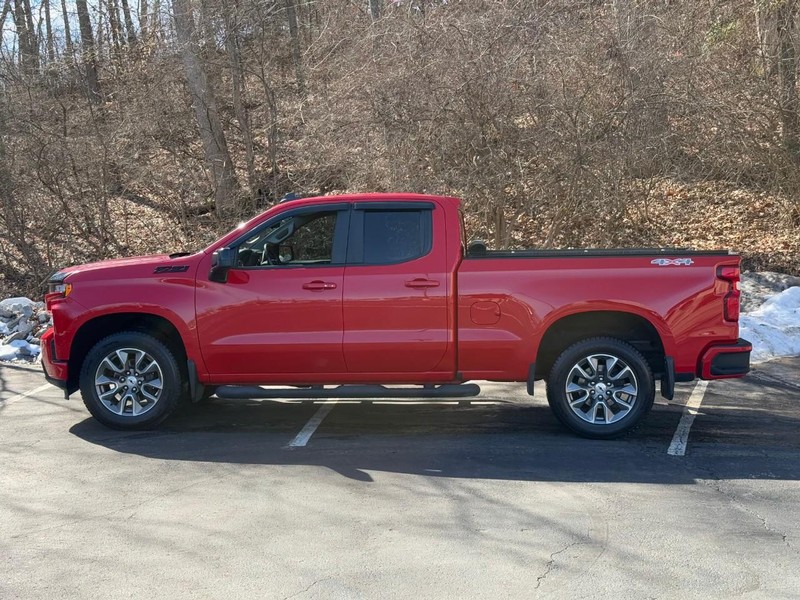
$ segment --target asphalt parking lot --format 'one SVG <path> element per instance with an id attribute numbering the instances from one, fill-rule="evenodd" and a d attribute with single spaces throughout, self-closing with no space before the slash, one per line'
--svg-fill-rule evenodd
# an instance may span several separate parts
<path id="1" fill-rule="evenodd" d="M 660 399 L 642 427 L 624 440 L 588 441 L 568 433 L 552 417 L 540 388 L 531 400 L 520 386 L 489 384 L 475 400 L 444 404 L 340 402 L 323 409 L 321 403 L 218 400 L 171 418 L 157 430 L 131 433 L 108 430 L 90 418 L 77 394 L 67 402 L 32 366 L 0 365 L 0 598 L 681 598 L 800 598 L 800 375 L 800 359 L 784 359 L 761 365 L 743 381 L 710 383 L 703 396 L 682 455 L 669 454 L 695 384 L 682 384 L 672 403 Z"/>

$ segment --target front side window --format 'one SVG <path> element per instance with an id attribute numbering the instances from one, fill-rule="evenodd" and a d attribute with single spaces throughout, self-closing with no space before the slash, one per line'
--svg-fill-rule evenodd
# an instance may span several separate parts
<path id="1" fill-rule="evenodd" d="M 336 211 L 301 214 L 284 218 L 259 231 L 239 245 L 237 255 L 237 266 L 244 267 L 325 265 L 332 263 L 333 246 L 337 215 Z"/>
<path id="2" fill-rule="evenodd" d="M 389 264 L 409 261 L 425 255 L 430 251 L 432 223 L 430 210 L 395 211 L 387 210 L 371 211 L 364 211 L 363 227 L 364 251 L 363 264 Z"/>

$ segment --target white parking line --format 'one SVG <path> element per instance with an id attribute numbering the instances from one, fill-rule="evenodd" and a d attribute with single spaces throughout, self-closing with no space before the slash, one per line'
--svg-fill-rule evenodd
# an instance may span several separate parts
<path id="1" fill-rule="evenodd" d="M 306 424 L 303 428 L 288 445 L 288 447 L 302 447 L 306 445 L 318 427 L 324 419 L 331 411 L 338 401 L 335 400 L 324 403 Z"/>
<path id="2" fill-rule="evenodd" d="M 703 399 L 709 381 L 699 380 L 689 398 L 686 405 L 682 416 L 667 452 L 670 455 L 677 456 L 681 456 L 685 455 L 690 430 Z"/>
<path id="3" fill-rule="evenodd" d="M 51 384 L 48 383 L 36 388 L 16 395 L 6 400 L 0 399 L 0 406 L 7 406 L 15 402 L 24 398 L 40 392 L 52 387 Z"/>

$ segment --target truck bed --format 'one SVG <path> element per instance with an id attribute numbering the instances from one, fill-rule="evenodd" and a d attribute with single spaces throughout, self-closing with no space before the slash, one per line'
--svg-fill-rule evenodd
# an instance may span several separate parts
<path id="1" fill-rule="evenodd" d="M 546 258 L 569 257 L 594 257 L 641 256 L 676 255 L 687 256 L 737 256 L 739 255 L 728 250 L 694 250 L 683 248 L 589 248 L 587 249 L 524 249 L 518 250 L 508 249 L 473 251 L 467 252 L 466 259 L 500 258 Z"/>

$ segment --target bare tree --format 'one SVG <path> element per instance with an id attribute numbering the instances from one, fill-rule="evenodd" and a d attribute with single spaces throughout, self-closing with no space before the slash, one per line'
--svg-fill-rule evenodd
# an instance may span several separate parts
<path id="1" fill-rule="evenodd" d="M 213 177 L 215 205 L 219 214 L 223 216 L 229 216 L 235 213 L 238 184 L 219 115 L 214 92 L 200 59 L 200 51 L 197 41 L 193 11 L 189 0 L 173 0 L 173 7 L 175 28 L 181 51 L 187 82 L 191 95 L 196 119 L 204 149 L 206 161 Z"/>
<path id="2" fill-rule="evenodd" d="M 36 69 L 38 65 L 38 54 L 37 45 L 30 15 L 26 12 L 30 10 L 30 3 L 26 0 L 14 0 L 14 11 L 13 15 L 19 43 L 20 63 L 24 71 L 32 71 Z"/>
<path id="3" fill-rule="evenodd" d="M 225 21 L 225 45 L 230 66 L 232 86 L 232 98 L 236 117 L 240 127 L 245 148 L 245 156 L 247 169 L 248 183 L 251 198 L 255 198 L 256 192 L 255 169 L 254 164 L 255 160 L 252 135 L 248 111 L 244 100 L 245 88 L 239 44 L 237 14 L 234 7 L 230 6 L 229 2 L 223 2 L 223 6 Z"/>
<path id="4" fill-rule="evenodd" d="M 76 8 L 78 15 L 82 49 L 82 60 L 84 65 L 85 79 L 89 100 L 96 105 L 102 102 L 102 94 L 98 75 L 97 64 L 93 33 L 86 0 L 76 0 Z"/>
<path id="5" fill-rule="evenodd" d="M 120 48 L 124 43 L 124 39 L 120 30 L 120 21 L 117 0 L 106 0 L 106 4 L 111 37 L 111 41 L 116 52 L 119 53 Z"/>
<path id="6" fill-rule="evenodd" d="M 305 80 L 303 71 L 302 58 L 300 47 L 300 42 L 295 0 L 285 0 L 285 6 L 287 17 L 292 48 L 292 53 L 298 89 L 303 96 L 306 92 Z"/>
<path id="7" fill-rule="evenodd" d="M 23 0 L 24 12 L 29 39 L 29 47 L 30 57 L 32 61 L 32 66 L 37 69 L 39 65 L 39 42 L 34 25 L 31 5 L 30 0 Z"/>
<path id="8" fill-rule="evenodd" d="M 127 33 L 127 40 L 130 45 L 135 45 L 137 41 L 136 33 L 132 19 L 131 12 L 128 2 L 128 0 L 121 0 L 123 14 Z"/>
<path id="9" fill-rule="evenodd" d="M 797 64 L 794 35 L 796 16 L 796 0 L 784 0 L 777 5 L 777 32 L 779 49 L 780 109 L 783 144 L 794 160 L 800 160 L 800 122 L 798 116 L 799 105 L 796 86 L 797 80 Z"/>
<path id="10" fill-rule="evenodd" d="M 140 36 L 143 43 L 146 43 L 148 39 L 148 4 L 147 0 L 140 0 L 139 7 L 139 20 Z"/>
<path id="11" fill-rule="evenodd" d="M 53 33 L 51 21 L 49 0 L 42 0 L 42 9 L 44 13 L 46 39 L 47 57 L 49 63 L 53 63 L 55 59 L 55 46 L 53 37 Z"/>
<path id="12" fill-rule="evenodd" d="M 67 10 L 66 0 L 61 0 L 62 15 L 64 31 L 66 52 L 67 56 L 71 58 L 74 54 L 73 43 L 71 35 L 70 21 L 69 14 Z"/>
<path id="13" fill-rule="evenodd" d="M 373 21 L 379 19 L 381 15 L 381 0 L 369 0 L 369 4 L 370 12 Z"/>
<path id="14" fill-rule="evenodd" d="M 5 23 L 5 21 L 11 9 L 11 0 L 4 0 L 2 11 L 0 15 L 0 30 L 3 30 Z"/>

